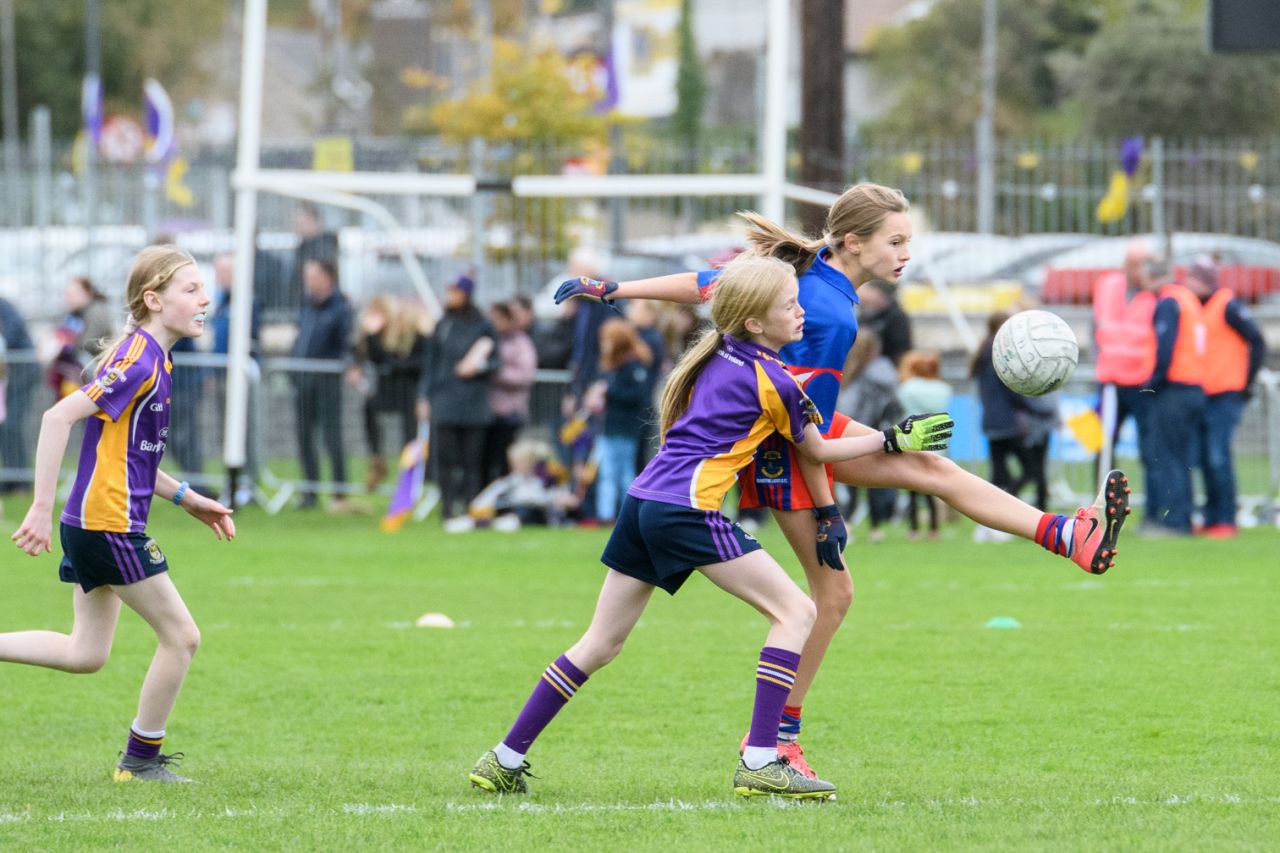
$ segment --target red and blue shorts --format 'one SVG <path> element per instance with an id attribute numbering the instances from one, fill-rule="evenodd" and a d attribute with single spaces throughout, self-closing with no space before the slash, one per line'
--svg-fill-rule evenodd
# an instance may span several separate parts
<path id="1" fill-rule="evenodd" d="M 753 462 L 738 473 L 739 509 L 766 508 L 790 511 L 815 508 L 815 503 L 799 471 L 799 460 L 795 446 L 781 435 L 774 433 L 757 447 Z M 839 438 L 852 419 L 838 412 L 833 415 L 828 437 Z M 834 488 L 834 466 L 825 465 L 829 485 Z"/>

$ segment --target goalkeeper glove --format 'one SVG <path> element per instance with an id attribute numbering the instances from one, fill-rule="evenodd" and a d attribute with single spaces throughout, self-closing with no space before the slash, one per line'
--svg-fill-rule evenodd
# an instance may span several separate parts
<path id="1" fill-rule="evenodd" d="M 571 298 L 580 297 L 604 303 L 618 312 L 618 310 L 609 297 L 619 288 L 618 282 L 597 280 L 583 276 L 576 279 L 572 279 L 562 282 L 554 295 L 554 300 L 557 305 Z"/>
<path id="2" fill-rule="evenodd" d="M 901 453 L 905 451 L 929 451 L 946 450 L 955 423 L 946 412 L 910 416 L 892 427 L 883 431 L 884 441 L 884 449 L 886 453 Z"/>
<path id="3" fill-rule="evenodd" d="M 837 572 L 845 569 L 840 555 L 848 542 L 848 534 L 844 521 L 836 504 L 833 504 L 812 509 L 818 521 L 816 541 L 816 551 L 819 565 L 826 565 Z"/>

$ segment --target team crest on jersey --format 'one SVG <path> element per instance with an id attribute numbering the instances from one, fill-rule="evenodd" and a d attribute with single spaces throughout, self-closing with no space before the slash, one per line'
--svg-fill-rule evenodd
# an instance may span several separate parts
<path id="1" fill-rule="evenodd" d="M 118 366 L 112 366 L 99 377 L 96 379 L 96 384 L 105 391 L 119 379 L 124 378 L 126 374 L 125 370 Z"/>
<path id="2" fill-rule="evenodd" d="M 158 565 L 164 562 L 165 559 L 157 543 L 154 539 L 150 539 L 145 543 L 144 547 L 148 554 L 152 565 Z"/>
<path id="3" fill-rule="evenodd" d="M 760 478 L 768 480 L 777 480 L 784 477 L 786 472 L 783 462 L 783 452 L 776 450 L 765 450 L 760 453 L 759 472 Z"/>

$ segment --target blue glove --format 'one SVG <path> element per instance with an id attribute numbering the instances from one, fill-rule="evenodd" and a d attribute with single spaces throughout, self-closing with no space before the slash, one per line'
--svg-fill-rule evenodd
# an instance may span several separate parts
<path id="1" fill-rule="evenodd" d="M 618 310 L 609 297 L 618 289 L 619 285 L 614 281 L 602 281 L 584 276 L 562 282 L 554 295 L 554 300 L 557 305 L 568 299 L 578 297 L 604 303 L 615 310 Z"/>
<path id="2" fill-rule="evenodd" d="M 816 548 L 819 565 L 826 565 L 836 571 L 844 571 L 844 565 L 840 555 L 848 542 L 848 534 L 844 521 L 836 504 L 812 509 L 818 521 L 818 529 L 816 539 Z"/>

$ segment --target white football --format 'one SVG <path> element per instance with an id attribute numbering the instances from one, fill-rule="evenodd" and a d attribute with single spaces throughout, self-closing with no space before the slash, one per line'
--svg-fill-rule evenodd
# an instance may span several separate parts
<path id="1" fill-rule="evenodd" d="M 1077 364 L 1079 351 L 1076 338 L 1069 325 L 1057 315 L 1043 310 L 1026 310 L 1013 315 L 1000 327 L 995 336 L 992 354 L 993 366 L 1000 380 L 1015 393 L 1030 396 L 1039 396 L 1058 389 L 1070 379 Z"/>

